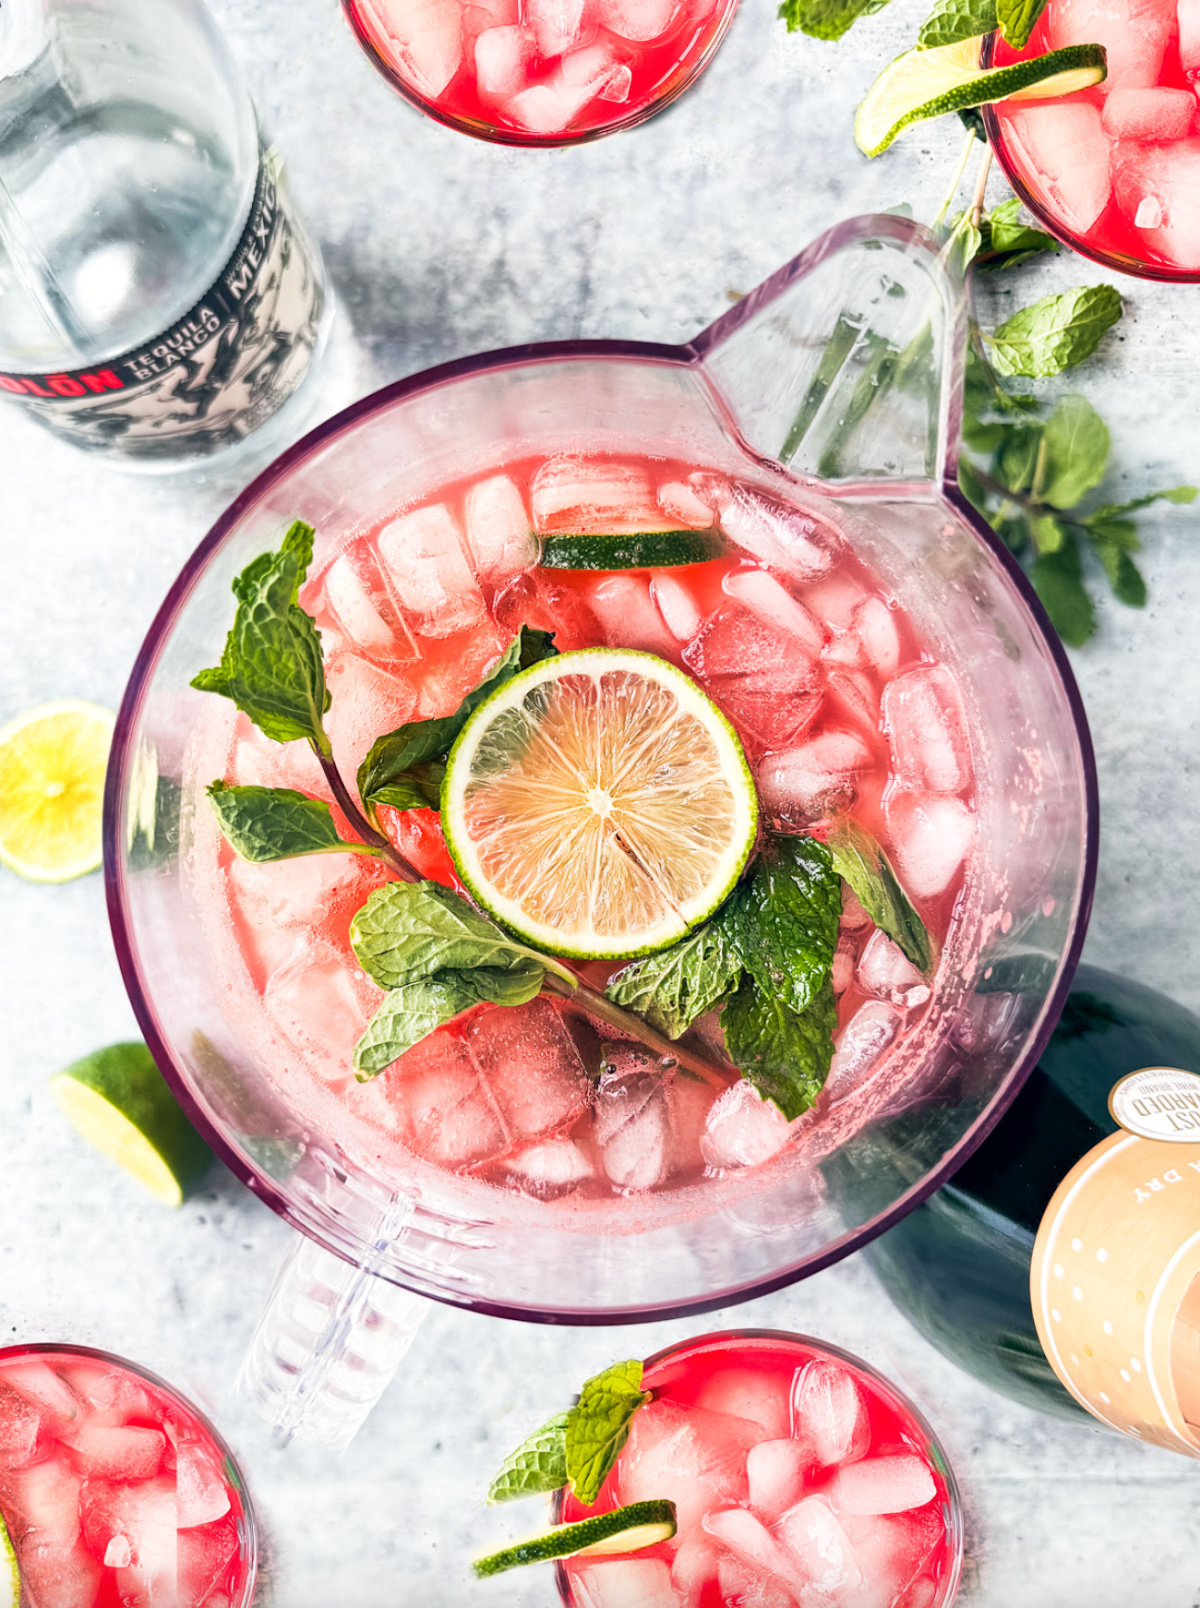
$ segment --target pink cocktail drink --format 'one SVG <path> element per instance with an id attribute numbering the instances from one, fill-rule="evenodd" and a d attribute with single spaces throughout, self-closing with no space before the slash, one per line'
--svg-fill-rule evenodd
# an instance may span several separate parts
<path id="1" fill-rule="evenodd" d="M 0 1512 L 15 1549 L 20 1572 L 22 1608 L 247 1608 L 253 1591 L 256 1563 L 255 1526 L 238 1470 L 211 1427 L 162 1381 L 102 1353 L 79 1348 L 40 1346 L 0 1351 Z"/>
<path id="2" fill-rule="evenodd" d="M 775 495 L 685 462 L 583 455 L 519 460 L 441 490 L 336 544 L 320 542 L 300 600 L 318 622 L 332 704 L 325 721 L 340 772 L 351 779 L 376 737 L 406 722 L 450 714 L 522 626 L 552 631 L 559 651 L 605 645 L 645 650 L 690 673 L 735 726 L 757 783 L 762 824 L 778 834 L 817 833 L 847 816 L 883 845 L 941 953 L 951 948 L 975 841 L 971 739 L 959 689 L 897 601 L 859 558 L 825 503 L 793 490 Z M 258 865 L 239 859 L 201 808 L 189 865 L 198 913 L 219 973 L 228 1020 L 302 1120 L 391 1186 L 568 1229 L 633 1231 L 656 1219 L 676 1221 L 744 1193 L 746 1178 L 783 1157 L 807 1173 L 890 1096 L 905 1098 L 902 1072 L 931 1026 L 950 963 L 923 975 L 847 894 L 833 971 L 837 1053 L 817 1105 L 790 1123 L 724 1060 L 721 1015 L 710 1010 L 679 1041 L 721 1068 L 715 1087 L 650 1060 L 639 1045 L 546 994 L 516 1007 L 482 1005 L 427 1036 L 371 1081 L 356 1081 L 351 1052 L 385 995 L 360 969 L 348 940 L 352 916 L 391 874 L 378 860 L 339 853 Z M 333 801 L 309 746 L 272 743 L 222 700 L 208 699 L 190 745 L 186 781 L 287 787 Z M 540 561 L 543 536 L 666 530 L 720 532 L 719 556 L 668 568 L 607 571 L 548 568 Z M 381 808 L 379 822 L 420 874 L 457 887 L 436 810 Z M 590 962 L 581 971 L 599 989 L 618 966 Z"/>
<path id="3" fill-rule="evenodd" d="M 443 122 L 482 137 L 518 144 L 562 144 L 595 137 L 641 121 L 678 96 L 706 66 L 730 22 L 737 0 L 343 0 L 349 19 L 377 66 L 407 98 Z"/>
<path id="4" fill-rule="evenodd" d="M 583 1508 L 569 1491 L 560 1506 L 566 1522 L 638 1501 L 665 1498 L 676 1503 L 677 1533 L 672 1540 L 624 1557 L 571 1559 L 559 1568 L 563 1599 L 572 1608 L 944 1608 L 955 1595 L 961 1552 L 961 1518 L 952 1479 L 933 1435 L 910 1404 L 864 1363 L 807 1339 L 775 1332 L 711 1335 L 670 1349 L 647 1363 L 642 1384 L 655 1398 L 634 1415 L 630 1436 L 592 1508 Z"/>
<path id="5" fill-rule="evenodd" d="M 1166 279 L 1200 279 L 1200 3 L 1196 0 L 1051 0 L 1024 51 L 1016 52 L 997 36 L 993 59 L 997 66 L 1075 43 L 1098 42 L 1107 48 L 1108 73 L 1101 84 L 1060 100 L 998 103 L 986 112 L 996 153 L 1015 187 L 1054 233 L 1074 248 L 1120 270 Z"/>

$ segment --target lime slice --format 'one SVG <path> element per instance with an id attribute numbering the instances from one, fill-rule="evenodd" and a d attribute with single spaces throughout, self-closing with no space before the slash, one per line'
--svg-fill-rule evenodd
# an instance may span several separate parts
<path id="1" fill-rule="evenodd" d="M 573 570 L 621 570 L 645 568 L 673 568 L 708 562 L 725 551 L 725 544 L 716 530 L 668 530 L 642 532 L 630 535 L 567 533 L 541 537 L 541 563 L 542 567 Z"/>
<path id="2" fill-rule="evenodd" d="M 19 1608 L 21 1588 L 16 1554 L 6 1526 L 2 1516 L 0 1516 L 0 1608 Z"/>
<path id="3" fill-rule="evenodd" d="M 162 1204 L 181 1205 L 188 1188 L 205 1170 L 212 1156 L 181 1110 L 145 1045 L 136 1041 L 112 1045 L 78 1061 L 51 1078 L 51 1088 L 60 1107 L 82 1136 L 147 1188 Z"/>
<path id="4" fill-rule="evenodd" d="M 983 38 L 973 38 L 930 49 L 913 48 L 892 61 L 873 83 L 855 118 L 855 138 L 860 148 L 871 158 L 886 150 L 903 128 L 914 122 L 1000 100 L 1062 97 L 1097 83 L 1106 76 L 1106 53 L 1100 44 L 1073 45 L 1004 67 L 985 70 L 980 67 Z"/>
<path id="5" fill-rule="evenodd" d="M 676 1505 L 670 1500 L 649 1500 L 628 1505 L 610 1512 L 558 1527 L 474 1562 L 473 1569 L 477 1576 L 484 1578 L 518 1566 L 578 1555 L 626 1554 L 672 1539 L 676 1532 Z"/>
<path id="6" fill-rule="evenodd" d="M 733 887 L 754 846 L 758 803 L 742 747 L 725 717 L 685 673 L 651 654 L 625 649 L 591 648 L 544 660 L 509 680 L 474 712 L 452 748 L 442 789 L 442 828 L 460 876 L 478 902 L 533 946 L 563 956 L 604 959 L 639 955 L 671 944 L 712 913 Z"/>
<path id="7" fill-rule="evenodd" d="M 0 730 L 0 860 L 23 877 L 38 881 L 60 883 L 94 870 L 102 862 L 101 825 L 104 781 L 114 722 L 111 712 L 85 701 L 65 701 L 35 708 Z"/>

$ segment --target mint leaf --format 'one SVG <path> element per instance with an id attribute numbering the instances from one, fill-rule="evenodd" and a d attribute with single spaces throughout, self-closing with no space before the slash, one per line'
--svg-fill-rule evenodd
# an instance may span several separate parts
<path id="1" fill-rule="evenodd" d="M 632 1418 L 637 1409 L 653 1398 L 641 1388 L 643 1365 L 639 1360 L 618 1362 L 585 1383 L 576 1406 L 569 1411 L 565 1435 L 567 1477 L 577 1499 L 586 1506 L 594 1503 L 605 1480 L 627 1439 Z"/>
<path id="2" fill-rule="evenodd" d="M 296 520 L 285 536 L 278 552 L 259 555 L 231 585 L 238 602 L 233 626 L 227 637 L 219 666 L 199 672 L 190 685 L 199 690 L 215 692 L 232 700 L 266 736 L 278 741 L 310 740 L 326 757 L 331 751 L 321 720 L 331 701 L 325 683 L 320 637 L 312 618 L 298 606 L 298 594 L 312 558 L 314 528 Z"/>
<path id="3" fill-rule="evenodd" d="M 917 45 L 923 49 L 935 48 L 993 32 L 997 25 L 996 0 L 938 0 L 933 9 L 922 25 L 917 38 Z"/>
<path id="4" fill-rule="evenodd" d="M 997 0 L 997 20 L 1006 40 L 1016 49 L 1022 49 L 1026 45 L 1035 26 L 1046 6 L 1048 0 Z"/>
<path id="5" fill-rule="evenodd" d="M 491 1483 L 487 1496 L 488 1503 L 498 1504 L 528 1495 L 556 1491 L 567 1485 L 566 1432 L 569 1412 L 565 1411 L 556 1415 L 531 1435 L 507 1457 Z"/>
<path id="6" fill-rule="evenodd" d="M 1058 295 L 1050 295 L 1013 315 L 993 335 L 984 337 L 991 350 L 991 361 L 997 372 L 1006 376 L 1049 377 L 1081 362 L 1095 350 L 1106 331 L 1122 316 L 1122 301 L 1117 291 L 1109 285 L 1077 288 Z"/>
<path id="7" fill-rule="evenodd" d="M 522 967 L 503 970 L 483 967 L 468 971 L 444 970 L 433 976 L 418 977 L 390 989 L 354 1048 L 353 1063 L 358 1081 L 366 1081 L 385 1070 L 416 1043 L 463 1012 L 486 1002 L 511 1007 L 527 1002 L 541 990 L 545 969 L 531 958 Z"/>
<path id="8" fill-rule="evenodd" d="M 830 832 L 828 844 L 834 867 L 849 886 L 872 920 L 922 973 L 929 973 L 933 962 L 933 949 L 927 928 L 902 887 L 884 851 L 872 836 L 854 821 L 844 818 Z"/>
<path id="9" fill-rule="evenodd" d="M 206 789 L 222 832 L 242 859 L 252 863 L 265 863 L 313 853 L 340 852 L 373 853 L 368 846 L 340 839 L 328 803 L 293 790 L 255 786 L 230 786 L 217 779 Z"/>
<path id="10" fill-rule="evenodd" d="M 499 687 L 523 669 L 556 653 L 550 633 L 523 626 L 503 654 L 490 666 L 482 681 L 466 696 L 452 715 L 408 723 L 377 739 L 357 771 L 357 785 L 361 801 L 369 810 L 379 803 L 399 809 L 439 807 L 443 765 L 434 762 L 444 758 L 474 710 Z"/>
<path id="11" fill-rule="evenodd" d="M 1081 646 L 1093 634 L 1095 627 L 1094 608 L 1083 585 L 1081 563 L 1076 541 L 1072 534 L 1058 551 L 1039 556 L 1031 566 L 1030 577 L 1038 595 L 1060 637 L 1068 646 Z"/>
<path id="12" fill-rule="evenodd" d="M 1093 511 L 1087 518 L 1086 523 L 1092 525 L 1145 508 L 1161 500 L 1177 504 L 1189 504 L 1195 500 L 1200 488 L 1185 485 L 1159 492 L 1144 495 L 1121 504 L 1106 505 Z"/>
<path id="13" fill-rule="evenodd" d="M 1019 198 L 1014 197 L 995 208 L 983 219 L 984 247 L 979 259 L 979 267 L 999 270 L 1018 265 L 1045 251 L 1057 251 L 1060 245 L 1052 236 L 1032 226 L 1022 223 L 1018 216 L 1021 204 Z"/>
<path id="14" fill-rule="evenodd" d="M 1147 599 L 1147 590 L 1144 578 L 1126 548 L 1114 542 L 1096 540 L 1094 544 L 1105 569 L 1112 591 L 1119 601 L 1130 607 L 1144 607 Z"/>
<path id="15" fill-rule="evenodd" d="M 889 0 L 782 0 L 778 10 L 779 17 L 785 21 L 789 32 L 799 31 L 820 39 L 834 41 L 841 38 L 861 16 L 872 14 L 882 9 Z"/>
<path id="16" fill-rule="evenodd" d="M 489 919 L 472 908 L 462 896 L 430 880 L 411 883 L 394 882 L 375 890 L 354 917 L 350 929 L 351 948 L 363 969 L 381 987 L 393 990 L 411 981 L 450 971 L 467 973 L 476 968 L 524 973 L 532 960 L 541 969 L 560 970 L 554 962 L 513 941 Z"/>
<path id="17" fill-rule="evenodd" d="M 837 943 L 841 911 L 840 882 L 828 847 L 810 836 L 777 839 L 766 849 L 750 882 L 726 906 L 718 918 L 725 924 L 734 952 L 762 990 L 774 996 L 796 1013 L 805 1011 L 828 977 Z"/>
<path id="18" fill-rule="evenodd" d="M 1060 400 L 1042 432 L 1042 462 L 1034 494 L 1042 501 L 1060 509 L 1071 509 L 1103 480 L 1107 468 L 1110 445 L 1109 429 L 1085 397 L 1071 393 Z"/>
<path id="19" fill-rule="evenodd" d="M 1028 526 L 1035 547 L 1039 553 L 1052 553 L 1060 551 L 1071 538 L 1069 527 L 1062 521 L 1047 513 L 1031 516 L 1028 521 Z"/>
<path id="20" fill-rule="evenodd" d="M 738 990 L 723 1008 L 721 1019 L 728 1055 L 763 1098 L 771 1100 L 790 1122 L 813 1105 L 827 1077 L 834 1051 L 832 1036 L 838 1014 L 831 976 L 827 974 L 806 1012 L 796 1013 L 777 995 L 762 990 L 751 978 L 745 978 Z"/>
<path id="21" fill-rule="evenodd" d="M 678 1039 L 696 1019 L 715 1007 L 737 983 L 743 968 L 724 925 L 718 917 L 708 922 L 680 942 L 670 948 L 637 960 L 616 974 L 605 987 L 606 998 L 633 1011 L 669 1038 Z"/>

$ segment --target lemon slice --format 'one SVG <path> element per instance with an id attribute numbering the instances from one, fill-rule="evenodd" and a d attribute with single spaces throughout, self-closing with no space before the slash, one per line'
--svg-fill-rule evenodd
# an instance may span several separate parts
<path id="1" fill-rule="evenodd" d="M 912 123 L 999 100 L 1061 97 L 1096 84 L 1106 76 L 1106 52 L 1100 44 L 1075 44 L 1029 60 L 985 70 L 980 65 L 983 39 L 977 37 L 930 49 L 913 48 L 892 61 L 877 78 L 856 113 L 854 138 L 865 154 L 872 158 L 887 149 L 902 129 Z"/>
<path id="2" fill-rule="evenodd" d="M 634 1552 L 670 1539 L 676 1534 L 676 1507 L 673 1501 L 659 1499 L 639 1502 L 569 1524 L 563 1525 L 476 1561 L 472 1568 L 478 1577 L 485 1578 L 514 1567 L 572 1556 L 599 1556 Z"/>
<path id="3" fill-rule="evenodd" d="M 85 701 L 65 701 L 35 708 L 0 730 L 0 861 L 25 878 L 45 882 L 63 882 L 95 870 L 102 858 L 101 833 L 103 788 L 115 717 L 108 711 Z"/>
<path id="4" fill-rule="evenodd" d="M 21 1588 L 16 1554 L 6 1526 L 2 1516 L 0 1516 L 0 1608 L 19 1608 Z"/>
<path id="5" fill-rule="evenodd" d="M 164 1205 L 180 1206 L 190 1185 L 206 1170 L 212 1154 L 184 1115 L 145 1045 L 136 1041 L 109 1046 L 75 1063 L 51 1078 L 51 1089 L 61 1109 L 82 1136 L 144 1186 Z"/>
<path id="6" fill-rule="evenodd" d="M 442 826 L 459 875 L 480 904 L 532 946 L 563 956 L 607 959 L 641 954 L 670 945 L 713 912 L 734 885 L 752 850 L 757 830 L 757 797 L 741 745 L 725 717 L 683 672 L 653 655 L 632 650 L 592 648 L 547 659 L 509 680 L 475 711 L 451 750 L 442 791 Z"/>

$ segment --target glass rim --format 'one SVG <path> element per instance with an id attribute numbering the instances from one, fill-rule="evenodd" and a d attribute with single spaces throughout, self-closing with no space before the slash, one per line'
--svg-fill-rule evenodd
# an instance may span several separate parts
<path id="1" fill-rule="evenodd" d="M 319 1228 L 291 1204 L 283 1188 L 252 1165 L 205 1116 L 158 1028 L 155 1012 L 141 979 L 125 902 L 122 846 L 118 835 L 124 781 L 144 692 L 180 611 L 214 555 L 250 508 L 297 467 L 366 420 L 403 400 L 446 383 L 509 367 L 589 359 L 620 360 L 696 369 L 745 315 L 745 301 L 682 345 L 594 339 L 525 344 L 459 358 L 392 382 L 324 421 L 282 453 L 234 498 L 188 557 L 152 621 L 135 658 L 117 715 L 105 785 L 103 827 L 105 898 L 118 965 L 139 1027 L 164 1077 L 191 1122 L 233 1174 L 291 1226 L 352 1265 L 355 1259 L 322 1224 Z M 1046 994 L 1039 1023 L 978 1116 L 936 1167 L 873 1218 L 777 1271 L 694 1298 L 626 1308 L 551 1309 L 435 1289 L 388 1274 L 389 1281 L 430 1298 L 511 1320 L 598 1327 L 698 1315 L 781 1289 L 836 1263 L 887 1230 L 944 1184 L 987 1137 L 1005 1113 L 1050 1040 L 1082 952 L 1095 889 L 1099 847 L 1099 796 L 1095 755 L 1081 695 L 1064 648 L 1028 578 L 1004 543 L 972 506 L 946 470 L 935 488 L 1007 576 L 1035 625 L 1063 691 L 1080 757 L 1084 840 L 1074 921 L 1056 980 Z M 891 215 L 848 219 L 820 236 L 758 288 L 765 300 L 824 256 L 872 225 L 899 239 L 927 240 L 922 227 Z"/>
<path id="2" fill-rule="evenodd" d="M 1132 277 L 1167 283 L 1200 283 L 1200 269 L 1186 269 L 1158 263 L 1149 263 L 1092 244 L 1051 213 L 1033 193 L 1023 177 L 1016 169 L 1008 148 L 1004 123 L 996 113 L 994 104 L 989 103 L 980 108 L 989 144 L 1006 179 L 1024 205 L 1055 239 L 1077 254 L 1105 268 Z M 991 65 L 999 34 L 998 29 L 986 37 L 980 64 L 985 68 Z"/>
<path id="3" fill-rule="evenodd" d="M 208 1414 L 175 1386 L 151 1369 L 105 1349 L 81 1344 L 40 1341 L 0 1346 L 0 1364 L 17 1357 L 31 1356 L 62 1355 L 102 1363 L 139 1377 L 181 1406 L 203 1429 L 222 1458 L 223 1466 L 236 1477 L 236 1489 L 245 1522 L 245 1537 L 241 1547 L 241 1558 L 245 1573 L 243 1588 L 230 1608 L 250 1608 L 256 1587 L 259 1563 L 259 1529 L 256 1511 L 242 1467 L 225 1438 Z"/>
<path id="4" fill-rule="evenodd" d="M 708 67 L 727 34 L 741 0 L 716 0 L 726 8 L 706 46 L 677 81 L 633 111 L 595 128 L 544 135 L 505 128 L 455 114 L 440 106 L 437 100 L 425 96 L 407 82 L 370 37 L 357 12 L 358 0 L 340 0 L 341 7 L 358 45 L 379 74 L 411 107 L 443 126 L 487 143 L 530 149 L 552 149 L 583 144 L 638 126 L 676 102 Z"/>
<path id="5" fill-rule="evenodd" d="M 947 1491 L 947 1538 L 954 1554 L 937 1608 L 950 1608 L 958 1594 L 965 1554 L 965 1515 L 960 1486 L 941 1440 L 920 1406 L 875 1365 L 842 1347 L 816 1337 L 789 1330 L 748 1328 L 714 1331 L 669 1344 L 643 1360 L 644 1371 L 694 1349 L 729 1343 L 760 1340 L 801 1346 L 819 1356 L 832 1358 L 867 1376 L 916 1425 L 936 1453 L 937 1465 Z M 569 1589 L 566 1567 L 561 1559 L 556 1564 L 556 1582 L 563 1608 L 579 1608 Z M 561 1518 L 562 1489 L 554 1494 L 553 1513 L 555 1523 Z"/>

